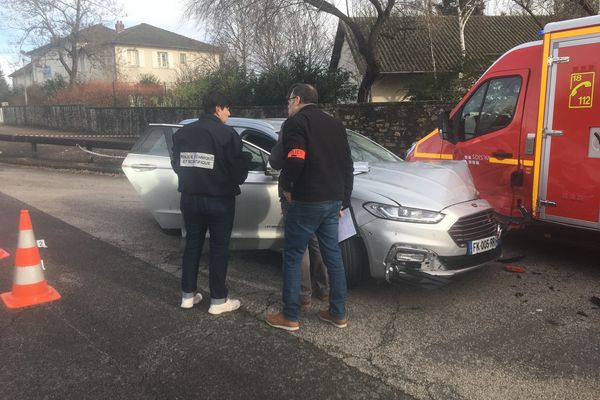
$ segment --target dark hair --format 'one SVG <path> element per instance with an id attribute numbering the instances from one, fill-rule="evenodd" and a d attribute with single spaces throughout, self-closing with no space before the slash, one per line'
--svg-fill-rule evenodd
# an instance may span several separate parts
<path id="1" fill-rule="evenodd" d="M 312 103 L 318 103 L 318 93 L 315 87 L 309 84 L 303 83 L 294 83 L 290 88 L 288 92 L 288 98 L 294 97 L 296 96 L 300 97 L 301 102 L 305 104 Z"/>
<path id="2" fill-rule="evenodd" d="M 222 107 L 220 108 L 230 107 L 231 103 L 230 99 L 221 92 L 217 91 L 211 91 L 203 96 L 203 100 L 202 103 L 203 109 L 206 114 L 214 114 L 217 106 Z"/>

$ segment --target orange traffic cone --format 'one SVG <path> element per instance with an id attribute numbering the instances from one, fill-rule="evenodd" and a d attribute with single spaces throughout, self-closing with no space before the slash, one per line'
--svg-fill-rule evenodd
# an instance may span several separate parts
<path id="1" fill-rule="evenodd" d="M 1 260 L 10 256 L 10 254 L 4 250 L 5 249 L 0 248 L 0 260 Z"/>
<path id="2" fill-rule="evenodd" d="M 16 251 L 14 280 L 12 288 L 12 292 L 7 292 L 0 295 L 5 304 L 9 308 L 17 308 L 44 303 L 60 299 L 60 294 L 53 288 L 47 284 L 42 270 L 40 257 L 33 231 L 29 214 L 27 210 L 21 210 L 19 229 L 18 247 Z"/>

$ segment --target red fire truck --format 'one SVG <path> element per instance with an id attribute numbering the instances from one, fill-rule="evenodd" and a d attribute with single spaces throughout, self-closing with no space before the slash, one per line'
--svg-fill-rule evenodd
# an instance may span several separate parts
<path id="1" fill-rule="evenodd" d="M 440 115 L 440 127 L 416 143 L 407 156 L 407 160 L 432 159 L 446 159 L 463 160 L 467 162 L 480 195 L 494 206 L 500 218 L 509 225 L 534 219 L 600 231 L 600 63 L 600 15 L 547 24 L 543 31 L 543 40 L 524 44 L 514 48 L 503 55 L 490 67 L 451 112 L 445 112 Z"/>

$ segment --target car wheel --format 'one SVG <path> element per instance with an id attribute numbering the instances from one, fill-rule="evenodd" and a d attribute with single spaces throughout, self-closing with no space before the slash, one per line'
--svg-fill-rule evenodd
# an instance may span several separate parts
<path id="1" fill-rule="evenodd" d="M 340 247 L 345 269 L 347 283 L 348 287 L 354 287 L 363 280 L 368 270 L 368 260 L 366 248 L 362 239 L 358 236 L 354 236 L 340 243 Z"/>

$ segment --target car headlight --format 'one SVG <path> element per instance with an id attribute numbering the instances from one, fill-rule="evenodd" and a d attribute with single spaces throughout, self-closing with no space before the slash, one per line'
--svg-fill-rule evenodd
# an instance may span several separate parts
<path id="1" fill-rule="evenodd" d="M 385 219 L 407 222 L 434 224 L 439 222 L 443 219 L 445 215 L 441 213 L 433 211 L 386 204 L 371 202 L 363 204 L 363 207 L 370 213 L 377 217 Z"/>

